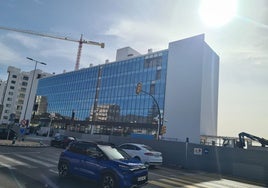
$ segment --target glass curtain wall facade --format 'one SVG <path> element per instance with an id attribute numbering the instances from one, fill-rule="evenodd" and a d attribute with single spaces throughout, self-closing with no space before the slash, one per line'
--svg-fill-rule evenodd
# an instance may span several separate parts
<path id="1" fill-rule="evenodd" d="M 42 114 L 38 114 L 38 107 L 35 112 L 39 119 L 42 117 L 48 117 L 49 112 L 57 114 L 53 120 L 54 127 L 87 133 L 102 134 L 118 134 L 120 135 L 134 133 L 155 134 L 157 129 L 158 117 L 158 110 L 156 105 L 151 96 L 142 93 L 138 96 L 135 91 L 137 83 L 142 82 L 142 90 L 154 96 L 159 106 L 161 112 L 163 115 L 165 92 L 166 78 L 168 54 L 168 50 L 165 50 L 124 60 L 87 68 L 46 78 L 40 79 L 37 92 L 37 98 L 45 103 L 46 107 L 46 113 L 42 109 Z M 35 106 L 43 106 L 45 105 L 40 103 Z"/>

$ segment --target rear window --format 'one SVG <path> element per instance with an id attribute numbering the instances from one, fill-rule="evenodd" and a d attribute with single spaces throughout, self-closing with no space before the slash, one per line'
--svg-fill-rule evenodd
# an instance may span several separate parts
<path id="1" fill-rule="evenodd" d="M 144 145 L 142 145 L 142 147 L 150 151 L 154 151 L 153 150 L 150 146 Z"/>

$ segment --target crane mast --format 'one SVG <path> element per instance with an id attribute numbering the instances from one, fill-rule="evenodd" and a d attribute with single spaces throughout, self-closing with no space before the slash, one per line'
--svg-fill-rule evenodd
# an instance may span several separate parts
<path id="1" fill-rule="evenodd" d="M 79 44 L 78 49 L 76 62 L 75 66 L 75 70 L 78 70 L 80 65 L 80 59 L 81 55 L 82 47 L 83 44 L 87 44 L 101 46 L 99 47 L 104 48 L 105 44 L 103 43 L 96 42 L 92 41 L 89 41 L 83 40 L 83 35 L 81 34 L 80 40 L 77 40 L 66 37 L 62 37 L 50 35 L 42 33 L 38 33 L 38 32 L 28 30 L 24 30 L 13 28 L 11 28 L 0 26 L 0 29 L 5 30 L 17 32 L 28 34 L 44 37 L 56 39 L 69 41 L 74 42 L 78 42 Z"/>
<path id="2" fill-rule="evenodd" d="M 79 68 L 79 64 L 81 55 L 82 47 L 82 39 L 83 35 L 81 33 L 81 37 L 79 43 L 78 49 L 76 62 L 75 66 L 75 70 L 78 70 Z"/>

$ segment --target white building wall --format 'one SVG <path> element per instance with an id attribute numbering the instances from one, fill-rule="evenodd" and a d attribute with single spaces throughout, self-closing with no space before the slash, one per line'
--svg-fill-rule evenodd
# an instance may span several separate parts
<path id="1" fill-rule="evenodd" d="M 6 88 L 7 83 L 5 82 L 7 81 L 0 80 L 0 117 L 1 119 L 1 115 L 3 111 L 3 101 Z M 1 120 L 0 122 L 1 124 Z"/>
<path id="2" fill-rule="evenodd" d="M 167 82 L 166 87 L 164 117 L 167 121 L 165 124 L 167 125 L 167 132 L 164 136 L 167 138 L 175 138 L 180 141 L 185 141 L 187 137 L 191 143 L 200 143 L 200 135 L 209 133 L 217 135 L 215 131 L 207 131 L 210 129 L 217 130 L 217 121 L 211 121 L 217 119 L 217 113 L 212 112 L 217 105 L 217 92 L 219 91 L 214 88 L 218 88 L 218 72 L 214 71 L 212 74 L 209 69 L 213 62 L 218 63 L 218 58 L 210 58 L 212 54 L 204 41 L 204 35 L 199 35 L 197 36 L 173 42 L 169 44 L 168 64 L 167 71 Z M 207 88 L 214 90 L 207 91 Z M 209 97 L 213 95 L 213 100 Z M 207 60 L 211 60 L 211 62 L 207 62 Z M 217 70 L 217 66 L 213 68 Z M 206 75 L 210 73 L 210 77 Z M 216 56 L 213 51 L 213 56 Z"/>
<path id="3" fill-rule="evenodd" d="M 0 114 L 0 123 L 8 124 L 10 115 L 12 113 L 16 114 L 15 118 L 20 120 L 18 121 L 20 121 L 25 118 L 26 119 L 30 120 L 32 115 L 32 111 L 35 99 L 36 92 L 38 83 L 38 79 L 44 77 L 49 76 L 52 74 L 44 73 L 40 70 L 37 69 L 35 72 L 35 76 L 33 78 L 34 71 L 28 72 L 21 72 L 21 69 L 15 67 L 9 66 L 7 71 L 9 74 L 6 86 L 6 90 L 3 94 L 3 107 L 2 114 Z M 28 80 L 23 79 L 24 77 L 28 77 Z M 13 75 L 17 77 L 13 79 Z M 31 89 L 31 93 L 30 95 L 30 91 Z M 29 100 L 28 102 L 28 98 L 29 96 Z"/>
<path id="4" fill-rule="evenodd" d="M 216 136 L 217 134 L 217 126 L 218 104 L 218 91 L 219 69 L 219 56 L 206 44 L 204 44 L 203 66 L 202 86 L 201 105 L 201 112 L 200 133 L 202 135 L 209 135 Z"/>
<path id="5" fill-rule="evenodd" d="M 142 55 L 139 52 L 130 47 L 123 47 L 125 48 L 118 49 L 116 55 L 116 61 L 119 61 L 129 59 L 134 57 L 135 56 Z"/>
<path id="6" fill-rule="evenodd" d="M 17 99 L 18 93 L 20 89 L 19 87 L 20 85 L 20 69 L 10 66 L 9 65 L 7 72 L 9 73 L 8 77 L 7 84 L 3 100 L 3 110 L 1 116 L 0 122 L 5 124 L 9 123 L 9 118 L 11 113 L 12 113 L 16 114 L 17 106 Z M 16 77 L 13 77 L 14 76 Z"/>
<path id="7" fill-rule="evenodd" d="M 26 92 L 22 110 L 20 118 L 20 121 L 24 119 L 29 120 L 29 122 L 30 122 L 32 115 L 33 107 L 35 102 L 35 98 L 39 79 L 45 77 L 49 76 L 52 74 L 44 73 L 38 69 L 34 70 L 29 73 L 29 78 Z"/>
<path id="8" fill-rule="evenodd" d="M 0 106 L 3 102 L 4 95 L 6 88 L 6 81 L 0 80 Z"/>

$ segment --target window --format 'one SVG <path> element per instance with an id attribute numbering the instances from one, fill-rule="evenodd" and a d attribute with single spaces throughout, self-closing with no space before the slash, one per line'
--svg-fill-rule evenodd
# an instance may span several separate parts
<path id="1" fill-rule="evenodd" d="M 6 104 L 6 107 L 11 107 L 11 104 Z"/>
<path id="2" fill-rule="evenodd" d="M 22 86 L 27 86 L 28 83 L 26 82 L 22 82 Z"/>
<path id="3" fill-rule="evenodd" d="M 12 98 L 8 97 L 7 100 L 8 101 L 12 101 Z"/>
<path id="4" fill-rule="evenodd" d="M 156 80 L 160 80 L 161 78 L 161 70 L 157 70 L 156 73 Z"/>
<path id="5" fill-rule="evenodd" d="M 12 89 L 16 88 L 14 86 L 10 86 L 10 89 L 14 90 Z"/>
<path id="6" fill-rule="evenodd" d="M 12 79 L 11 83 L 14 84 L 17 82 L 13 80 Z"/>
<path id="7" fill-rule="evenodd" d="M 157 57 L 145 59 L 144 64 L 144 68 L 149 68 L 154 67 L 161 66 L 162 60 L 162 56 L 158 56 L 160 57 Z"/>
<path id="8" fill-rule="evenodd" d="M 22 100 L 18 100 L 18 104 L 23 104 L 25 102 Z"/>
<path id="9" fill-rule="evenodd" d="M 87 149 L 86 144 L 82 143 L 73 143 L 70 147 L 70 151 L 80 154 L 86 154 L 86 147 Z"/>
<path id="10" fill-rule="evenodd" d="M 17 75 L 12 75 L 12 78 L 17 78 Z"/>
<path id="11" fill-rule="evenodd" d="M 140 148 L 135 147 L 137 146 L 131 145 L 123 145 L 119 147 L 122 149 L 133 150 L 137 150 Z"/>
<path id="12" fill-rule="evenodd" d="M 12 96 L 14 93 L 10 91 L 8 94 Z"/>
<path id="13" fill-rule="evenodd" d="M 24 80 L 28 81 L 29 79 L 29 77 L 25 76 L 23 76 L 23 80 Z"/>

